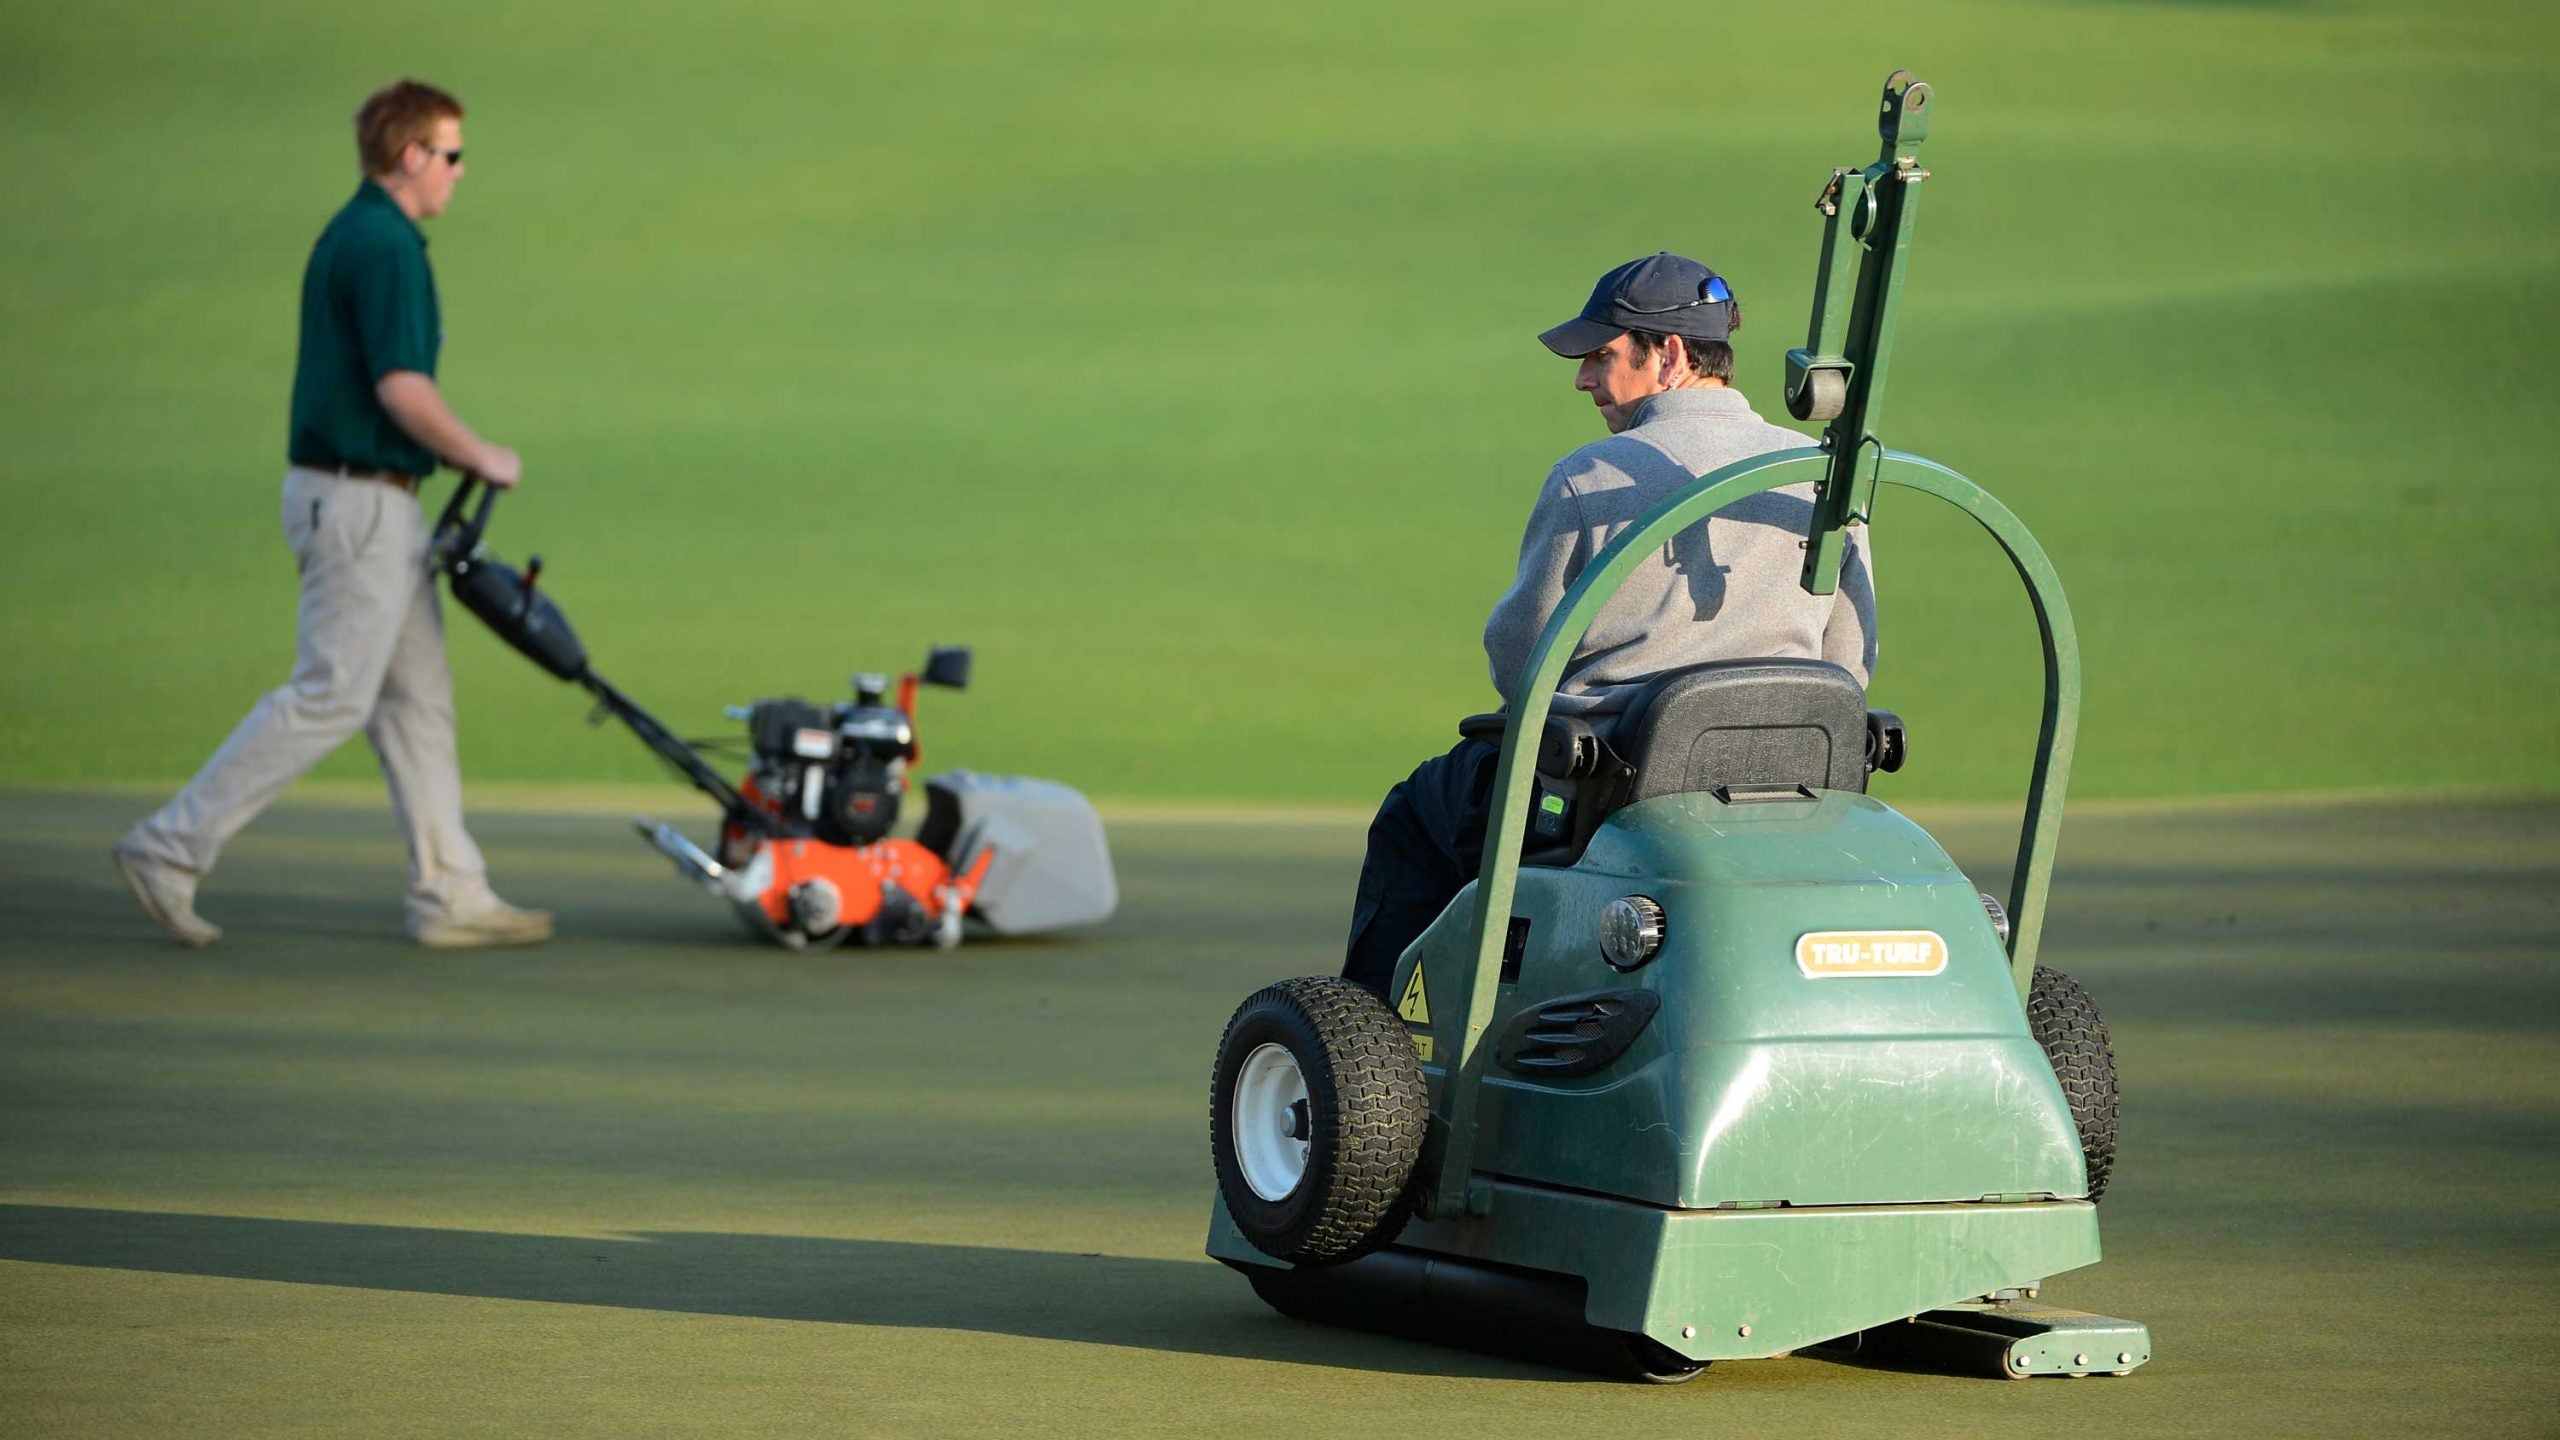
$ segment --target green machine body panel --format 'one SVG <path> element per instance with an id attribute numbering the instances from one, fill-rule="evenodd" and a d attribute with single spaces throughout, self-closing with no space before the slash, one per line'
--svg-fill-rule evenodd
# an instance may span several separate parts
<path id="1" fill-rule="evenodd" d="M 2018 1004 L 2007 959 L 1973 884 L 1918 825 L 1864 794 L 1817 792 L 1803 801 L 1727 803 L 1707 794 L 1660 796 L 1612 814 L 1572 868 L 1521 867 L 1506 933 L 1517 938 L 1487 1026 L 1499 1038 L 1523 1013 L 1565 997 L 1644 990 L 1658 1005 L 1622 1055 L 1596 1074 L 1555 1079 L 1505 1065 L 1498 1040 L 1482 1073 L 1474 1169 L 1487 1175 L 1564 1186 L 1670 1207 L 1863 1205 L 1969 1201 L 2003 1195 L 2081 1196 L 2086 1190 L 2081 1147 L 2064 1098 Z M 1472 944 L 1464 894 L 1404 955 L 1391 990 L 1410 1017 L 1458 1008 Z M 1939 938 L 1944 965 L 1933 974 L 1807 975 L 1796 958 L 1799 939 L 1824 932 L 1913 932 Z M 1629 974 L 1603 959 L 1595 919 L 1613 899 L 1639 893 L 1663 907 L 1664 937 L 1656 958 Z M 1450 1072 L 1438 1054 L 1424 1069 L 1437 1097 Z"/>

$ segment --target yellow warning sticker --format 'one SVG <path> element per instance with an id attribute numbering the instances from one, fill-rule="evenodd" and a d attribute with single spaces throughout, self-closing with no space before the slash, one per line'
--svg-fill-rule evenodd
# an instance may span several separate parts
<path id="1" fill-rule="evenodd" d="M 1794 948 L 1799 971 L 1809 978 L 1927 977 L 1943 973 L 1948 959 L 1948 947 L 1941 936 L 1931 931 L 1812 932 L 1801 937 Z"/>
<path id="2" fill-rule="evenodd" d="M 1428 1025 L 1431 1021 L 1424 970 L 1418 961 L 1412 972 L 1398 1007 L 1399 1016 L 1410 1023 Z"/>

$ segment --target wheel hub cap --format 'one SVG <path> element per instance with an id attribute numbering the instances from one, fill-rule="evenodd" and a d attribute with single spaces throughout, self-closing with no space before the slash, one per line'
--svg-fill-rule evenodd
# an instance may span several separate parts
<path id="1" fill-rule="evenodd" d="M 1308 1088 L 1294 1056 L 1280 1044 L 1264 1043 L 1249 1055 L 1237 1074 L 1230 1112 L 1234 1153 L 1243 1178 L 1256 1195 L 1266 1201 L 1281 1201 L 1296 1190 L 1305 1176 L 1312 1127 Z"/>

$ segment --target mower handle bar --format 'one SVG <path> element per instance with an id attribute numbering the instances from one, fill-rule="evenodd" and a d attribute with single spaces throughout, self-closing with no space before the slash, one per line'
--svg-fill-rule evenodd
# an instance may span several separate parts
<path id="1" fill-rule="evenodd" d="M 722 808 L 725 819 L 759 831 L 766 828 L 765 818 L 729 781 L 705 762 L 700 754 L 644 708 L 589 668 L 575 679 L 597 699 L 603 710 L 621 720 L 644 744 Z M 434 560 L 440 569 L 475 553 L 483 540 L 501 490 L 476 472 L 464 470 L 459 483 L 441 512 L 433 534 Z M 523 576 L 522 614 L 531 612 L 541 569 L 540 556 L 531 557 Z M 482 489 L 476 506 L 470 502 L 475 485 Z"/>
<path id="2" fill-rule="evenodd" d="M 463 469 L 458 485 L 444 507 L 432 533 L 441 539 L 446 537 L 455 554 L 466 554 L 478 546 L 489 524 L 500 490 L 475 472 Z M 484 487 L 480 502 L 466 523 L 461 519 L 474 485 Z"/>

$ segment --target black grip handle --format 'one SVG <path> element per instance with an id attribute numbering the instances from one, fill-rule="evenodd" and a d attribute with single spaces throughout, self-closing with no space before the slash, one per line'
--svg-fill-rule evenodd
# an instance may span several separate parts
<path id="1" fill-rule="evenodd" d="M 440 532 L 451 531 L 467 541 L 476 543 L 485 531 L 499 494 L 499 489 L 474 473 L 466 471 L 440 515 L 436 528 Z M 460 523 L 460 518 L 475 486 L 483 487 L 480 502 L 467 524 Z"/>
<path id="2" fill-rule="evenodd" d="M 444 507 L 432 533 L 431 552 L 439 566 L 449 567 L 469 557 L 477 547 L 488 525 L 499 491 L 478 475 L 466 471 Z M 466 521 L 463 517 L 475 486 L 483 487 L 479 503 Z"/>
<path id="3" fill-rule="evenodd" d="M 435 527 L 435 532 L 440 534 L 455 531 L 458 527 L 461 511 L 475 482 L 475 477 L 465 472 L 442 510 Z"/>
<path id="4" fill-rule="evenodd" d="M 465 473 L 464 487 L 474 483 L 482 486 L 481 499 L 474 513 L 467 532 L 470 540 L 476 544 L 487 528 L 492 512 L 501 492 L 500 488 L 473 474 Z"/>

